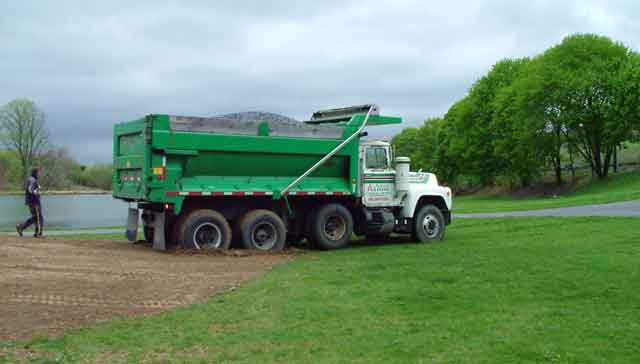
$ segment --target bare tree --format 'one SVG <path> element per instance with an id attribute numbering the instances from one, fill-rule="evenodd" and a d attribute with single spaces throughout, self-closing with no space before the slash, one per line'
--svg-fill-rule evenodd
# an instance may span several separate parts
<path id="1" fill-rule="evenodd" d="M 9 102 L 0 110 L 0 141 L 10 150 L 15 152 L 18 156 L 20 161 L 23 177 L 27 175 L 29 169 L 34 163 L 41 153 L 45 151 L 48 145 L 49 135 L 45 125 L 45 114 L 41 112 L 33 101 L 25 99 L 17 99 Z"/>

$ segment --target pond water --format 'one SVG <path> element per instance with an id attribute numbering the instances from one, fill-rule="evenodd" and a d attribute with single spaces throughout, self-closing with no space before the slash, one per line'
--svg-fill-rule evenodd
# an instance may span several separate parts
<path id="1" fill-rule="evenodd" d="M 59 195 L 55 196 L 41 196 L 45 223 L 45 227 L 99 227 L 122 226 L 126 225 L 128 203 L 113 199 L 111 195 Z M 24 205 L 24 196 L 0 196 L 0 227 L 10 227 L 22 222 L 29 216 L 29 209 Z"/>

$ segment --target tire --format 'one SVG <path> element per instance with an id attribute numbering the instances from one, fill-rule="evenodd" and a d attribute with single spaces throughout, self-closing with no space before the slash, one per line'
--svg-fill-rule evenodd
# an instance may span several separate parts
<path id="1" fill-rule="evenodd" d="M 380 233 L 382 234 L 367 235 L 366 238 L 367 242 L 372 243 L 383 243 L 387 242 L 390 236 L 390 234 L 386 233 Z"/>
<path id="2" fill-rule="evenodd" d="M 229 248 L 232 233 L 229 224 L 222 214 L 213 210 L 205 209 L 192 211 L 181 220 L 178 232 L 178 240 L 184 249 L 193 250 L 225 250 Z"/>
<path id="3" fill-rule="evenodd" d="M 284 247 L 286 242 L 287 232 L 286 227 L 283 221 L 278 215 L 271 211 L 263 209 L 257 209 L 249 212 L 242 217 L 239 222 L 238 227 L 241 234 L 241 243 L 245 249 L 257 250 L 275 252 L 281 251 Z"/>
<path id="4" fill-rule="evenodd" d="M 435 240 L 442 240 L 444 237 L 446 227 L 444 217 L 440 209 L 433 205 L 425 205 L 419 209 L 415 216 L 414 223 L 414 229 L 413 236 L 419 243 L 423 243 Z"/>
<path id="5" fill-rule="evenodd" d="M 338 249 L 346 247 L 350 243 L 353 233 L 354 224 L 352 215 L 347 208 L 339 204 L 333 203 L 322 206 L 316 213 L 311 215 L 310 226 L 310 239 L 313 245 L 318 248 L 324 250 Z"/>

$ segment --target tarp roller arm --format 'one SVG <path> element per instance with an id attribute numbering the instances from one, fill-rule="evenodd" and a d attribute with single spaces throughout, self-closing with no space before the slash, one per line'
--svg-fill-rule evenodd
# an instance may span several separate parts
<path id="1" fill-rule="evenodd" d="M 330 152 L 326 155 L 310 168 L 286 187 L 280 193 L 281 196 L 286 196 L 289 191 L 297 185 L 305 178 L 312 173 L 338 152 L 345 146 L 355 138 L 359 136 L 362 132 L 366 126 L 369 118 L 371 114 L 375 109 L 375 105 L 371 105 L 368 110 L 365 118 L 362 124 L 356 132 L 355 132 L 346 139 Z"/>

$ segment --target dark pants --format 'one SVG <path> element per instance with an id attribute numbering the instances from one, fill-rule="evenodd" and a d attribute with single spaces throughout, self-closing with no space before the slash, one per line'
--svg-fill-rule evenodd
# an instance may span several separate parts
<path id="1" fill-rule="evenodd" d="M 39 204 L 29 205 L 31 216 L 20 226 L 22 231 L 26 229 L 32 225 L 35 225 L 35 235 L 37 236 L 42 235 L 43 228 L 44 224 L 41 205 Z"/>

